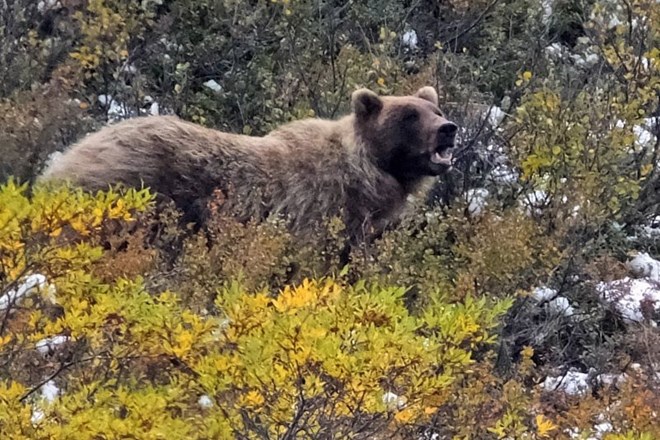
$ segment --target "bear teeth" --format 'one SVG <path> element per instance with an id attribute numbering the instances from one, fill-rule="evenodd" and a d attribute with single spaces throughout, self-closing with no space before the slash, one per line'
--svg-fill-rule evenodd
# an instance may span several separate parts
<path id="1" fill-rule="evenodd" d="M 452 152 L 447 150 L 446 150 L 441 153 L 437 152 L 434 152 L 431 157 L 431 162 L 435 163 L 433 164 L 438 164 L 451 165 L 452 156 Z"/>

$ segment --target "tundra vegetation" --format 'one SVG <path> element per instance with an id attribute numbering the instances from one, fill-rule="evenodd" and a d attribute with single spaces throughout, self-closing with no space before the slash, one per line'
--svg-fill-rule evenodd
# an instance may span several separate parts
<path id="1" fill-rule="evenodd" d="M 7 439 L 193 438 L 610 439 L 660 439 L 660 332 L 660 208 L 660 9 L 656 0 L 305 1 L 183 0 L 15 0 L 0 3 L 0 435 Z M 439 89 L 443 109 L 460 125 L 460 152 L 451 175 L 438 181 L 427 200 L 419 199 L 406 221 L 371 244 L 353 249 L 348 266 L 340 266 L 342 225 L 332 218 L 309 246 L 294 246 L 286 229 L 276 222 L 242 224 L 218 215 L 203 232 L 185 230 L 174 209 L 154 209 L 149 191 L 114 188 L 92 194 L 74 188 L 33 185 L 50 156 L 101 125 L 147 114 L 171 114 L 226 131 L 260 135 L 287 121 L 313 116 L 335 117 L 347 111 L 350 91 L 363 86 L 383 94 L 408 94 L 429 83 Z"/>

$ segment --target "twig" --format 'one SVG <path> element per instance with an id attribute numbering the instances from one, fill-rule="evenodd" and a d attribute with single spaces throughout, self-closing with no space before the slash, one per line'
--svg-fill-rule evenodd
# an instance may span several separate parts
<path id="1" fill-rule="evenodd" d="M 471 31 L 474 28 L 482 21 L 486 14 L 490 12 L 490 11 L 500 0 L 493 0 L 482 12 L 475 20 L 475 21 L 462 31 L 457 34 L 452 38 L 446 41 L 445 44 L 455 42 L 464 35 Z"/>

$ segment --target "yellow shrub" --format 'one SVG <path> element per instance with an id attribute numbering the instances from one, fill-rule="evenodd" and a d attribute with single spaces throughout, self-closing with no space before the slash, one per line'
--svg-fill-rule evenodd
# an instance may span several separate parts
<path id="1" fill-rule="evenodd" d="M 338 435 L 349 435 L 357 424 L 368 423 L 370 432 L 413 426 L 428 419 L 449 397 L 453 385 L 474 363 L 472 352 L 493 342 L 492 330 L 510 302 L 467 299 L 462 304 L 452 304 L 431 291 L 429 305 L 417 316 L 410 315 L 402 303 L 404 289 L 359 283 L 349 287 L 331 279 L 305 280 L 299 285 L 286 287 L 277 295 L 248 293 L 236 283 L 219 289 L 214 313 L 196 313 L 176 295 L 168 291 L 157 294 L 148 293 L 141 278 L 100 281 L 91 270 L 104 251 L 93 244 L 106 219 L 132 219 L 131 211 L 144 209 L 151 197 L 145 192 L 131 191 L 121 198 L 115 191 L 93 195 L 61 189 L 36 188 L 29 198 L 23 188 L 11 182 L 0 188 L 2 205 L 0 236 L 5 283 L 3 293 L 20 284 L 26 273 L 45 273 L 52 289 L 42 295 L 25 296 L 5 318 L 1 336 L 0 425 L 5 438 L 94 438 L 100 434 L 120 437 L 130 435 L 140 438 L 231 438 L 266 434 L 274 437 L 303 431 L 312 438 L 330 430 Z M 63 336 L 67 354 L 46 355 L 36 348 L 53 336 Z M 59 391 L 56 399 L 43 397 L 43 385 Z M 54 302 L 58 313 L 48 312 Z"/>

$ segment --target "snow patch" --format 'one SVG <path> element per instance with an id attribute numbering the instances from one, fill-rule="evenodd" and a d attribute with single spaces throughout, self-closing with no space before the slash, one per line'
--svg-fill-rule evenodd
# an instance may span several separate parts
<path id="1" fill-rule="evenodd" d="M 496 127 L 500 125 L 506 115 L 506 114 L 500 107 L 496 106 L 492 106 L 484 113 L 487 115 L 489 124 L 493 127 Z"/>
<path id="2" fill-rule="evenodd" d="M 544 51 L 547 57 L 550 58 L 559 59 L 563 57 L 565 49 L 564 48 L 560 43 L 553 43 L 545 48 Z"/>
<path id="3" fill-rule="evenodd" d="M 110 95 L 102 94 L 97 97 L 98 102 L 101 106 L 106 107 L 106 113 L 108 118 L 112 121 L 117 121 L 131 117 L 132 115 L 131 113 L 125 105 L 117 101 Z"/>
<path id="4" fill-rule="evenodd" d="M 653 258 L 647 253 L 642 252 L 638 254 L 631 260 L 626 263 L 627 268 L 638 278 L 648 278 L 654 281 L 660 281 L 660 261 Z"/>
<path id="5" fill-rule="evenodd" d="M 547 306 L 551 314 L 560 315 L 564 316 L 569 317 L 573 316 L 575 312 L 573 307 L 570 304 L 567 298 L 562 296 L 559 296 L 548 302 Z"/>
<path id="6" fill-rule="evenodd" d="M 543 388 L 547 391 L 562 391 L 569 395 L 576 396 L 582 396 L 587 394 L 591 388 L 588 382 L 589 375 L 586 373 L 581 373 L 573 370 L 568 372 L 563 376 L 554 377 L 548 376 L 543 383 Z"/>
<path id="7" fill-rule="evenodd" d="M 53 353 L 57 348 L 59 346 L 64 344 L 70 340 L 69 336 L 61 335 L 57 335 L 52 337 L 43 339 L 37 342 L 35 345 L 36 350 L 44 357 L 49 355 Z"/>
<path id="8" fill-rule="evenodd" d="M 498 165 L 492 170 L 490 174 L 490 178 L 496 183 L 501 184 L 512 184 L 518 181 L 519 175 L 516 171 L 511 168 L 504 165 Z"/>
<path id="9" fill-rule="evenodd" d="M 544 206 L 547 202 L 548 195 L 545 191 L 541 190 L 537 190 L 530 193 L 525 194 L 522 199 L 521 203 L 527 215 L 540 215 Z"/>
<path id="10" fill-rule="evenodd" d="M 418 45 L 418 37 L 416 31 L 412 30 L 407 30 L 409 31 L 404 32 L 402 36 L 402 41 L 403 45 L 410 49 L 417 49 Z"/>
<path id="11" fill-rule="evenodd" d="M 61 390 L 57 386 L 53 380 L 50 380 L 40 387 L 41 393 L 41 397 L 47 404 L 51 403 L 61 394 Z M 31 421 L 33 425 L 37 425 L 45 418 L 45 414 L 42 408 L 38 405 L 33 408 L 31 417 Z"/>
<path id="12" fill-rule="evenodd" d="M 635 322 L 641 322 L 645 320 L 644 313 L 651 312 L 657 312 L 660 308 L 660 282 L 650 279 L 633 279 L 626 277 L 622 279 L 609 282 L 601 282 L 596 287 L 597 292 L 602 296 L 604 300 L 612 304 L 621 315 L 625 319 Z"/>
<path id="13" fill-rule="evenodd" d="M 555 315 L 562 315 L 568 317 L 574 316 L 575 311 L 566 297 L 559 295 L 557 290 L 544 286 L 535 288 L 531 293 L 531 296 L 540 303 L 546 303 L 545 306 L 549 313 Z"/>
<path id="14" fill-rule="evenodd" d="M 401 409 L 405 407 L 407 400 L 404 396 L 400 396 L 394 393 L 390 392 L 385 392 L 382 398 L 383 402 L 389 410 Z"/>
<path id="15" fill-rule="evenodd" d="M 590 373 L 582 373 L 574 369 L 571 369 L 563 375 L 557 376 L 547 376 L 542 385 L 544 391 L 561 391 L 572 396 L 584 396 L 590 392 L 593 384 L 607 385 L 611 385 L 625 381 L 627 377 L 625 373 L 619 374 L 600 374 L 596 375 L 593 368 Z"/>
<path id="16" fill-rule="evenodd" d="M 594 426 L 595 434 L 597 436 L 596 438 L 600 439 L 604 435 L 612 431 L 613 430 L 613 426 L 611 423 L 607 422 L 603 422 Z"/>
<path id="17" fill-rule="evenodd" d="M 554 289 L 549 288 L 545 286 L 535 288 L 532 292 L 532 297 L 540 302 L 545 301 L 549 301 L 558 295 L 558 291 Z"/>
<path id="18" fill-rule="evenodd" d="M 34 274 L 27 277 L 25 281 L 16 289 L 12 289 L 10 290 L 0 297 L 0 311 L 4 311 L 18 303 L 26 296 L 39 291 L 46 286 L 46 276 L 39 274 Z"/>
<path id="19" fill-rule="evenodd" d="M 222 91 L 223 89 L 221 85 L 214 80 L 212 79 L 203 83 L 203 85 L 214 92 L 218 93 Z"/>
<path id="20" fill-rule="evenodd" d="M 587 68 L 592 67 L 597 64 L 600 58 L 597 54 L 590 52 L 580 54 L 573 54 L 570 56 L 574 63 L 578 66 Z"/>
<path id="21" fill-rule="evenodd" d="M 486 200 L 489 195 L 489 190 L 482 188 L 478 188 L 476 189 L 471 189 L 467 191 L 468 210 L 469 214 L 473 216 L 477 216 L 481 215 L 488 204 Z"/>
<path id="22" fill-rule="evenodd" d="M 640 146 L 644 146 L 651 143 L 655 141 L 655 135 L 644 126 L 642 125 L 635 125 L 633 128 L 633 132 L 635 136 L 636 144 Z"/>
<path id="23" fill-rule="evenodd" d="M 54 8 L 59 5 L 59 0 L 43 0 L 38 2 L 37 6 L 37 10 L 41 13 L 47 12 L 48 11 Z"/>
<path id="24" fill-rule="evenodd" d="M 548 25 L 550 22 L 551 17 L 553 13 L 554 4 L 554 0 L 541 0 L 541 4 L 543 11 L 542 16 L 542 20 L 543 24 Z"/>
<path id="25" fill-rule="evenodd" d="M 153 102 L 150 106 L 148 111 L 150 115 L 155 116 L 159 115 L 160 114 L 160 110 L 159 103 L 157 102 Z"/>
<path id="26" fill-rule="evenodd" d="M 41 394 L 44 399 L 49 403 L 53 402 L 59 395 L 61 390 L 55 384 L 54 380 L 50 380 L 44 384 L 41 388 Z"/>
<path id="27" fill-rule="evenodd" d="M 134 64 L 130 63 L 127 63 L 123 65 L 121 71 L 130 74 L 135 74 L 137 73 L 137 69 Z"/>
<path id="28" fill-rule="evenodd" d="M 207 395 L 202 395 L 198 400 L 198 404 L 201 408 L 205 409 L 209 409 L 213 406 L 213 402 L 211 398 Z"/>

